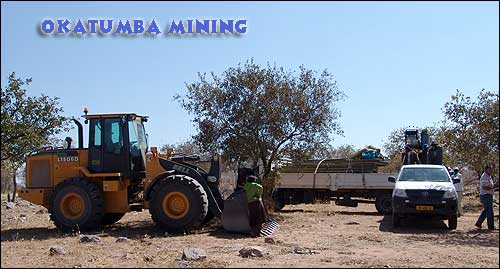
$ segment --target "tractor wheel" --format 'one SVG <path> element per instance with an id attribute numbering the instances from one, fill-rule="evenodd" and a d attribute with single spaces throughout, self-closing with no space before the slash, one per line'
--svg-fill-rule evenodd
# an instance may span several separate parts
<path id="1" fill-rule="evenodd" d="M 380 194 L 376 197 L 375 206 L 377 210 L 380 214 L 387 215 L 391 214 L 392 212 L 392 199 L 391 194 L 387 193 L 383 194 Z"/>
<path id="2" fill-rule="evenodd" d="M 208 211 L 208 200 L 206 192 L 200 184 L 194 179 L 190 177 L 182 175 L 173 175 L 165 178 L 154 186 L 151 193 L 151 197 L 149 205 L 149 210 L 152 218 L 159 227 L 170 233 L 177 233 L 188 232 L 193 228 L 198 226 L 204 221 Z"/>
<path id="3" fill-rule="evenodd" d="M 51 195 L 49 211 L 51 219 L 58 228 L 66 232 L 69 232 L 77 230 L 82 231 L 92 230 L 100 226 L 104 213 L 104 201 L 102 192 L 96 184 L 88 180 L 80 178 L 71 178 L 64 181 L 57 185 Z"/>
<path id="4" fill-rule="evenodd" d="M 111 225 L 119 221 L 125 214 L 126 213 L 105 213 L 101 221 L 101 225 Z"/>

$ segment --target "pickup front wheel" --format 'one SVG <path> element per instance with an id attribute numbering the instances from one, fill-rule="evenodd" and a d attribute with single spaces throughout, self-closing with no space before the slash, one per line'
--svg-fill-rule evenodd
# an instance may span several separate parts
<path id="1" fill-rule="evenodd" d="M 392 216 L 392 221 L 393 227 L 397 227 L 401 226 L 401 220 L 400 216 L 396 214 L 393 211 Z"/>
<path id="2" fill-rule="evenodd" d="M 448 228 L 451 230 L 455 230 L 457 227 L 457 222 L 458 218 L 457 215 L 453 215 L 448 218 Z"/>

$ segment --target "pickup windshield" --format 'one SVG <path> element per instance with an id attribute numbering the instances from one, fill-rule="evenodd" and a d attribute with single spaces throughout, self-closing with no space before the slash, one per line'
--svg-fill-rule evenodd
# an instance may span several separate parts
<path id="1" fill-rule="evenodd" d="M 399 181 L 419 181 L 440 182 L 451 182 L 447 171 L 443 168 L 427 168 L 421 167 L 423 168 L 403 168 L 403 169 L 399 178 Z"/>

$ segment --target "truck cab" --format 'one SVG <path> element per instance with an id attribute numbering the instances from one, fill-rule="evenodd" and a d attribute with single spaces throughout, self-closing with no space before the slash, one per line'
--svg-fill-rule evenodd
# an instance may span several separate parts
<path id="1" fill-rule="evenodd" d="M 450 176 L 445 166 L 441 165 L 404 165 L 401 169 L 397 177 L 389 177 L 388 181 L 396 183 L 392 193 L 392 208 L 393 226 L 397 227 L 401 225 L 401 219 L 410 216 L 418 216 L 424 218 L 435 218 L 448 220 L 448 227 L 455 230 L 457 226 L 457 194 Z"/>

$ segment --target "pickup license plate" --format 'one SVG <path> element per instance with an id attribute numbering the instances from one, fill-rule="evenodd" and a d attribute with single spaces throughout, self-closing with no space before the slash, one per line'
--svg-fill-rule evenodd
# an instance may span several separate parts
<path id="1" fill-rule="evenodd" d="M 416 210 L 421 211 L 431 211 L 433 210 L 433 206 L 416 206 Z"/>

